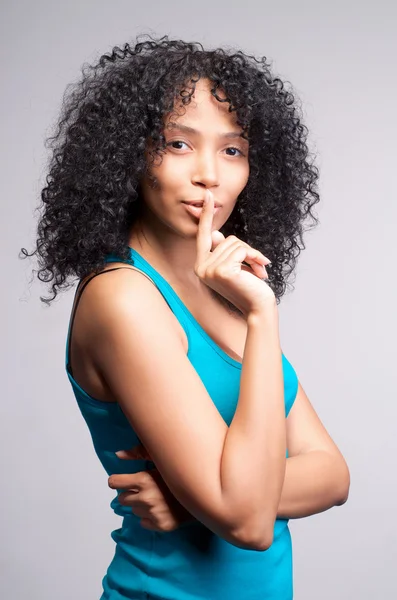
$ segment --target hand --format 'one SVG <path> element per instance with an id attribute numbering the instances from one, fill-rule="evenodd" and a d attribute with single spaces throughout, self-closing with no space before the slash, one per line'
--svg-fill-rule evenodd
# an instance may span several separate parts
<path id="1" fill-rule="evenodd" d="M 234 304 L 246 317 L 251 313 L 261 311 L 270 304 L 274 307 L 275 295 L 271 289 L 263 280 L 268 278 L 265 267 L 271 261 L 260 252 L 233 235 L 226 238 L 218 230 L 212 231 L 214 210 L 214 200 L 211 192 L 206 190 L 204 202 L 199 221 L 197 236 L 197 254 L 195 268 L 196 275 L 206 284 Z M 244 260 L 251 268 L 241 265 Z"/>
<path id="2" fill-rule="evenodd" d="M 118 501 L 124 506 L 131 507 L 134 514 L 141 518 L 140 525 L 146 529 L 163 532 L 175 531 L 182 523 L 195 519 L 178 501 L 169 490 L 157 469 L 135 473 L 117 474 L 111 475 L 108 480 L 109 487 L 113 489 L 124 490 L 118 497 Z M 141 444 L 127 451 L 120 451 L 115 454 L 120 458 L 131 460 L 136 459 L 153 460 Z"/>

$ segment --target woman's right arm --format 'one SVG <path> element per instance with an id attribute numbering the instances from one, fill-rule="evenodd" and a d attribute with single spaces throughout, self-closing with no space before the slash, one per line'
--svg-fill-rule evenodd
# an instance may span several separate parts
<path id="1" fill-rule="evenodd" d="M 86 306 L 89 310 L 90 348 L 97 368 L 152 459 L 170 491 L 185 508 L 212 531 L 231 543 L 243 548 L 263 550 L 270 546 L 285 472 L 286 454 L 286 440 L 282 364 L 276 303 L 247 317 L 248 329 L 243 361 L 239 399 L 234 418 L 228 427 L 213 402 L 199 376 L 186 356 L 173 314 L 157 289 L 145 276 L 134 270 L 122 269 L 108 273 L 104 278 L 95 278 L 86 289 Z"/>

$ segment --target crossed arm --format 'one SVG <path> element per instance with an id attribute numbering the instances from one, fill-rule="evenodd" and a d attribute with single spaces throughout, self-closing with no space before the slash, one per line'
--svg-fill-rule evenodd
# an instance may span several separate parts
<path id="1" fill-rule="evenodd" d="M 296 398 L 286 421 L 287 433 L 287 444 L 289 457 L 286 462 L 286 472 L 277 515 L 281 519 L 291 519 L 304 517 L 325 511 L 334 506 L 343 504 L 348 498 L 350 482 L 350 476 L 348 467 L 341 453 L 321 422 L 300 383 L 299 384 Z M 131 488 L 132 479 L 140 474 L 127 474 L 123 475 L 112 475 L 109 479 L 110 487 L 118 489 L 128 489 L 127 485 Z M 182 522 L 196 519 L 180 505 L 175 513 Z M 135 494 L 124 493 L 118 500 L 134 509 Z"/>
<path id="2" fill-rule="evenodd" d="M 299 382 L 297 396 L 286 421 L 287 433 L 287 444 L 289 456 L 286 462 L 286 472 L 278 512 L 278 518 L 299 518 L 322 512 L 334 506 L 343 504 L 348 498 L 350 483 L 350 474 L 346 463 L 341 453 L 321 422 L 302 387 Z"/>

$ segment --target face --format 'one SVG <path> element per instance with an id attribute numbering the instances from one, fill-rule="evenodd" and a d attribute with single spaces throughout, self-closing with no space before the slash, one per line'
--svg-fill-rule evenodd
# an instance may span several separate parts
<path id="1" fill-rule="evenodd" d="M 164 119 L 164 135 L 166 139 L 166 150 L 162 157 L 162 163 L 157 159 L 151 169 L 151 176 L 157 179 L 155 187 L 149 178 L 142 180 L 141 185 L 146 214 L 159 221 L 166 227 L 183 237 L 190 237 L 196 234 L 199 219 L 200 209 L 190 209 L 186 201 L 202 201 L 206 189 L 212 190 L 216 207 L 213 229 L 220 229 L 230 216 L 239 195 L 246 185 L 249 178 L 248 141 L 241 137 L 242 129 L 237 125 L 235 113 L 228 113 L 229 102 L 221 103 L 210 94 L 210 81 L 201 79 L 196 85 L 195 93 L 190 103 L 181 111 L 181 115 L 171 114 Z"/>

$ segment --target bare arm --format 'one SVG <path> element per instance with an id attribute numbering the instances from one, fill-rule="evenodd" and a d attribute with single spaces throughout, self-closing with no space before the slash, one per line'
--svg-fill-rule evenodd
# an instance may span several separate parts
<path id="1" fill-rule="evenodd" d="M 224 501 L 236 507 L 240 515 L 242 530 L 248 530 L 248 537 L 262 539 L 265 547 L 271 545 L 274 525 L 285 473 L 286 455 L 286 437 L 282 359 L 279 337 L 277 314 L 275 310 L 248 318 L 247 323 L 248 327 L 241 378 L 239 402 L 225 439 L 225 445 L 221 469 L 221 479 Z"/>
<path id="2" fill-rule="evenodd" d="M 348 499 L 350 483 L 350 474 L 345 459 L 323 425 L 299 381 L 298 388 L 293 406 L 286 421 L 287 429 L 287 445 L 290 455 L 286 462 L 285 476 L 279 505 L 277 511 L 277 519 L 293 519 L 305 517 L 325 511 L 332 507 L 344 504 Z M 165 500 L 173 510 L 172 517 L 181 523 L 197 520 L 171 495 L 172 501 Z M 112 481 L 112 487 L 128 490 L 135 485 L 135 474 L 112 475 L 108 482 Z M 138 458 L 137 447 L 117 454 L 124 458 Z M 152 459 L 144 447 L 139 447 L 140 458 Z M 134 508 L 134 503 L 129 504 L 124 495 L 118 500 Z"/>
<path id="3" fill-rule="evenodd" d="M 348 500 L 350 481 L 350 474 L 345 459 L 325 428 L 308 398 L 300 382 L 298 382 L 298 391 L 292 408 L 286 421 L 287 441 L 289 456 L 286 460 L 286 470 L 280 500 L 277 511 L 277 519 L 293 519 L 305 517 L 325 511 L 334 506 L 340 506 Z M 181 516 L 181 521 L 195 521 L 194 517 L 185 510 Z"/>
<path id="4" fill-rule="evenodd" d="M 299 518 L 322 512 L 334 506 L 343 504 L 347 499 L 349 491 L 350 479 L 349 469 L 341 453 L 322 423 L 300 383 L 299 382 L 297 395 L 292 408 L 286 421 L 287 435 L 287 443 L 289 455 L 287 461 L 285 478 L 278 511 L 278 518 Z"/>
<path id="5" fill-rule="evenodd" d="M 286 459 L 286 471 L 277 514 L 277 519 L 296 519 L 306 517 L 323 512 L 335 506 L 340 506 L 347 501 L 349 490 L 349 474 L 344 461 L 334 454 L 321 450 L 313 450 Z M 198 520 L 179 504 L 180 508 L 179 518 L 180 522 L 193 522 Z"/>
<path id="6" fill-rule="evenodd" d="M 95 278 L 85 292 L 89 306 L 92 354 L 99 370 L 132 426 L 152 457 L 162 477 L 173 494 L 188 511 L 214 532 L 234 544 L 246 548 L 263 549 L 270 546 L 285 466 L 285 423 L 281 353 L 278 336 L 277 313 L 273 310 L 249 322 L 238 408 L 229 429 L 223 420 L 186 355 L 175 326 L 174 316 L 154 286 L 140 272 L 124 270 L 110 272 L 105 278 Z"/>

